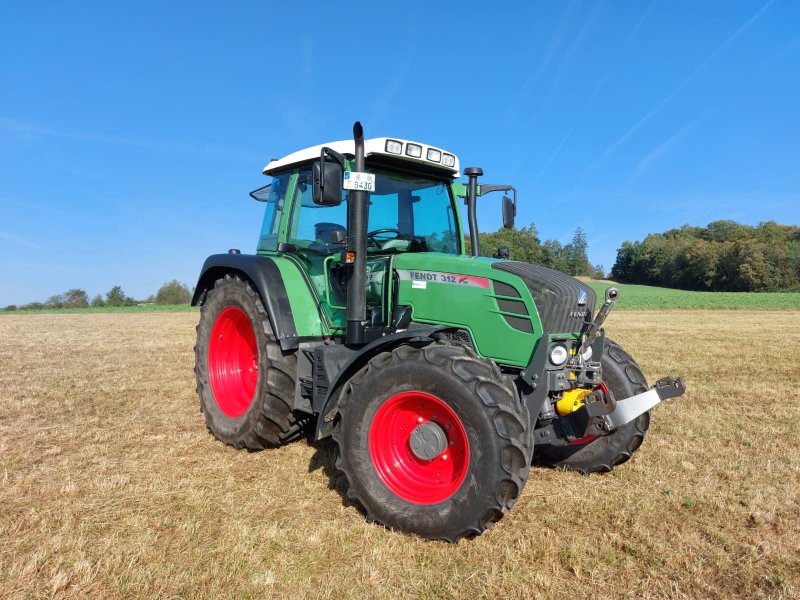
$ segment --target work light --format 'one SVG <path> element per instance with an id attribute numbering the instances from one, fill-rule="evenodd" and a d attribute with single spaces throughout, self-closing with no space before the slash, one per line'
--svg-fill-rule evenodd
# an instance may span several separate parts
<path id="1" fill-rule="evenodd" d="M 444 153 L 441 161 L 444 166 L 449 167 L 454 167 L 455 163 L 455 158 L 454 156 L 450 154 Z"/>
<path id="2" fill-rule="evenodd" d="M 422 158 L 422 146 L 416 144 L 410 143 L 406 143 L 406 155 L 416 158 Z"/>
<path id="3" fill-rule="evenodd" d="M 427 160 L 434 162 L 440 162 L 442 153 L 438 150 L 431 148 L 427 149 Z"/>
<path id="4" fill-rule="evenodd" d="M 395 154 L 399 155 L 402 154 L 402 142 L 395 140 L 388 139 L 386 142 L 385 149 L 387 153 Z"/>

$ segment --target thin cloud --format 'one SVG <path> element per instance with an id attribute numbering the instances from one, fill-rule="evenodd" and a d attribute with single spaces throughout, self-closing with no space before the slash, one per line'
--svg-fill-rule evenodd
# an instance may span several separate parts
<path id="1" fill-rule="evenodd" d="M 547 70 L 556 57 L 562 42 L 576 2 L 572 0 L 562 13 L 559 23 L 553 31 L 540 57 L 537 67 L 531 71 L 523 84 L 517 91 L 507 110 L 499 121 L 499 126 L 503 127 L 509 124 L 519 111 L 521 106 L 529 95 L 534 85 Z"/>
<path id="2" fill-rule="evenodd" d="M 617 140 L 605 149 L 586 169 L 580 179 L 579 183 L 583 181 L 590 172 L 622 146 L 668 104 L 690 83 L 694 80 L 699 73 L 725 49 L 755 23 L 775 0 L 769 0 L 746 22 L 730 36 L 718 46 L 692 70 L 690 74 L 683 80 L 665 97 L 659 103 L 637 122 Z"/>
<path id="3" fill-rule="evenodd" d="M 580 120 L 592 104 L 599 91 L 608 77 L 604 76 L 591 94 L 589 98 L 580 112 L 575 118 L 571 127 L 565 136 L 561 140 L 553 152 L 542 167 L 533 182 L 534 186 L 538 182 L 541 177 L 546 171 L 549 166 L 559 153 L 576 128 Z"/>
<path id="4" fill-rule="evenodd" d="M 629 35 L 629 38 L 632 38 L 638 31 L 646 20 L 652 10 L 656 4 L 658 0 L 653 0 L 641 17 Z"/>
<path id="5" fill-rule="evenodd" d="M 224 147 L 213 144 L 176 141 L 139 139 L 54 129 L 32 123 L 23 122 L 9 117 L 0 117 L 0 130 L 25 141 L 38 141 L 44 138 L 51 137 L 69 139 L 93 143 L 114 145 L 169 152 L 199 154 L 219 158 L 231 159 L 251 163 L 256 153 L 237 148 Z"/>
<path id="6" fill-rule="evenodd" d="M 313 39 L 310 35 L 306 34 L 303 39 L 302 48 L 303 61 L 302 64 L 302 71 L 305 81 L 310 81 L 313 74 L 313 66 L 314 62 L 313 57 L 314 52 Z"/>
<path id="7" fill-rule="evenodd" d="M 26 247 L 39 250 L 42 249 L 42 246 L 25 238 L 18 236 L 16 236 L 4 231 L 0 231 L 0 239 L 2 239 L 18 245 L 26 246 Z"/>
<path id="8" fill-rule="evenodd" d="M 640 161 L 634 174 L 629 181 L 635 180 L 671 151 L 676 146 L 692 131 L 703 116 L 701 115 L 680 129 L 664 141 L 659 144 Z"/>

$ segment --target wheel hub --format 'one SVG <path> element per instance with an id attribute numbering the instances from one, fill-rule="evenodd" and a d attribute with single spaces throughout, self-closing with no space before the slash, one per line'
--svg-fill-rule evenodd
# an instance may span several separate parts
<path id="1" fill-rule="evenodd" d="M 409 439 L 409 443 L 411 450 L 416 457 L 423 460 L 431 460 L 435 458 L 447 448 L 448 442 L 445 432 L 441 426 L 434 422 L 428 421 L 419 425 L 412 431 Z"/>

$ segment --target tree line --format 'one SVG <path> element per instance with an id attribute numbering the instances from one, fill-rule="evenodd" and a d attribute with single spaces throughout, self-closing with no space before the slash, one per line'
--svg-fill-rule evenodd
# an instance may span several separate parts
<path id="1" fill-rule="evenodd" d="M 192 291 L 184 284 L 174 279 L 162 285 L 156 293 L 143 300 L 138 300 L 126 294 L 119 285 L 113 287 L 104 295 L 98 294 L 90 299 L 86 291 L 79 288 L 72 288 L 61 294 L 54 295 L 42 302 L 33 302 L 19 306 L 15 305 L 7 305 L 3 311 L 76 308 L 99 307 L 115 307 L 134 306 L 140 304 L 151 304 L 166 305 L 189 304 L 191 300 Z"/>
<path id="2" fill-rule="evenodd" d="M 782 225 L 772 221 L 763 222 L 754 227 L 729 220 L 720 220 L 703 227 L 684 226 L 661 233 L 648 234 L 643 241 L 625 241 L 618 250 L 611 276 L 621 282 L 694 290 L 717 291 L 800 291 L 800 226 Z"/>
<path id="3" fill-rule="evenodd" d="M 480 255 L 490 257 L 497 256 L 499 247 L 508 247 L 509 259 L 541 265 L 575 276 L 604 277 L 603 265 L 592 265 L 588 256 L 588 242 L 584 231 L 580 226 L 576 229 L 571 242 L 563 245 L 557 240 L 549 239 L 541 242 L 535 225 L 531 223 L 528 227 L 503 229 L 490 233 L 479 233 L 480 247 Z M 465 248 L 469 248 L 469 240 L 467 239 Z"/>

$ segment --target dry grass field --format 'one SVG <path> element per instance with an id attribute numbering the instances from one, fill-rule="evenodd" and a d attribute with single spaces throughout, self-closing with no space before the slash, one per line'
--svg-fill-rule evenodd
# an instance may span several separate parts
<path id="1" fill-rule="evenodd" d="M 0 316 L 0 597 L 121 597 L 528 598 L 794 598 L 800 590 L 800 312 L 712 311 L 638 311 L 614 313 L 607 323 L 607 332 L 635 356 L 650 380 L 671 373 L 685 376 L 688 394 L 655 410 L 649 436 L 633 460 L 605 477 L 535 469 L 517 506 L 483 537 L 453 545 L 424 541 L 369 524 L 341 495 L 342 480 L 333 472 L 332 446 L 303 441 L 261 453 L 235 452 L 207 435 L 194 390 L 193 353 L 195 313 Z"/>

